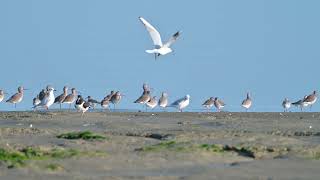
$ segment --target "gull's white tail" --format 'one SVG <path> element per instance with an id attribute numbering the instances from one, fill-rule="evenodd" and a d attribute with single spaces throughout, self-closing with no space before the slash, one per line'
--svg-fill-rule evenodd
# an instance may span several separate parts
<path id="1" fill-rule="evenodd" d="M 156 53 L 158 53 L 158 49 L 154 49 L 152 50 L 146 50 L 146 52 L 151 54 Z"/>

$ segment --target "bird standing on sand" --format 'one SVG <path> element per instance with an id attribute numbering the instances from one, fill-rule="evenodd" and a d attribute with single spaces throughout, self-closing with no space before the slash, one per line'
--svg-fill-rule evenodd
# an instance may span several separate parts
<path id="1" fill-rule="evenodd" d="M 149 100 L 150 102 L 151 96 L 151 95 L 150 91 L 146 90 L 148 91 L 144 91 L 142 95 L 135 101 L 133 102 L 136 103 L 142 104 L 145 105 Z M 147 105 L 146 108 L 147 110 Z"/>
<path id="2" fill-rule="evenodd" d="M 310 104 L 307 102 L 305 102 L 305 99 L 309 96 L 306 95 L 302 98 L 304 99 L 301 99 L 291 104 L 297 107 L 299 106 L 302 113 L 304 107 L 306 107 Z"/>
<path id="3" fill-rule="evenodd" d="M 209 111 L 209 110 L 214 104 L 214 97 L 211 97 L 205 101 L 202 105 L 203 106 L 207 109 L 208 113 Z"/>
<path id="4" fill-rule="evenodd" d="M 37 109 L 39 107 L 43 107 L 48 110 L 51 105 L 54 104 L 55 99 L 54 94 L 54 90 L 55 92 L 54 88 L 50 87 L 49 88 L 47 91 L 47 95 L 40 101 L 42 102 L 32 108 Z"/>
<path id="5" fill-rule="evenodd" d="M 78 111 L 82 112 L 81 118 L 83 116 L 86 111 L 88 111 L 89 107 L 90 107 L 90 103 L 85 101 L 82 97 L 83 96 L 79 95 L 78 96 L 75 103 L 75 107 Z"/>
<path id="6" fill-rule="evenodd" d="M 61 106 L 61 105 L 66 97 L 67 97 L 68 93 L 68 87 L 66 86 L 64 86 L 63 91 L 63 93 L 56 97 L 54 103 L 59 103 L 60 107 L 60 111 L 62 107 Z"/>
<path id="7" fill-rule="evenodd" d="M 291 103 L 288 98 L 285 98 L 282 103 L 283 109 L 284 107 L 284 112 L 288 112 L 289 108 L 290 110 L 291 104 Z"/>
<path id="8" fill-rule="evenodd" d="M 174 107 L 177 108 L 181 113 L 182 111 L 182 110 L 188 106 L 190 102 L 190 95 L 186 95 L 186 96 L 182 98 L 177 100 L 170 105 L 170 107 Z"/>
<path id="9" fill-rule="evenodd" d="M 304 102 L 305 103 L 309 105 L 310 105 L 310 111 L 312 107 L 312 106 L 317 100 L 317 92 L 315 91 L 313 91 L 313 93 L 309 95 L 303 100 Z"/>
<path id="10" fill-rule="evenodd" d="M 96 104 L 100 104 L 100 102 L 94 99 L 90 96 L 87 97 L 87 101 L 90 105 L 90 108 L 91 106 L 94 110 L 96 105 Z"/>
<path id="11" fill-rule="evenodd" d="M 252 99 L 250 97 L 250 93 L 247 93 L 247 96 L 245 100 L 243 100 L 241 106 L 245 108 L 247 113 L 248 109 L 252 106 Z"/>
<path id="12" fill-rule="evenodd" d="M 214 105 L 219 113 L 220 112 L 222 112 L 220 111 L 224 108 L 225 104 L 223 101 L 218 99 L 218 97 L 215 97 L 214 101 Z"/>
<path id="13" fill-rule="evenodd" d="M 39 100 L 39 95 L 38 95 L 34 98 L 33 99 L 33 105 L 34 107 L 40 104 L 41 102 L 40 98 Z"/>
<path id="14" fill-rule="evenodd" d="M 62 103 L 70 104 L 69 105 L 69 111 L 71 108 L 71 104 L 73 104 L 77 98 L 77 92 L 75 88 L 72 88 L 71 90 L 71 94 L 68 94 L 65 98 Z"/>
<path id="15" fill-rule="evenodd" d="M 114 103 L 114 111 L 116 109 L 116 105 L 121 101 L 122 95 L 118 90 L 111 98 L 110 101 L 113 105 Z"/>
<path id="16" fill-rule="evenodd" d="M 112 96 L 115 95 L 115 91 L 112 90 L 110 93 L 111 94 L 109 94 L 105 97 L 104 98 L 100 103 L 101 107 L 104 109 L 109 109 L 110 111 L 109 107 L 110 101 Z"/>
<path id="17" fill-rule="evenodd" d="M 164 109 L 167 107 L 168 103 L 168 94 L 166 92 L 162 92 L 162 93 L 161 97 L 160 97 L 158 102 L 159 106 L 163 108 Z"/>
<path id="18" fill-rule="evenodd" d="M 180 33 L 178 30 L 164 45 L 161 39 L 160 33 L 148 22 L 143 18 L 141 17 L 139 17 L 140 20 L 143 24 L 149 33 L 153 42 L 155 46 L 155 49 L 150 50 L 146 50 L 147 53 L 154 54 L 156 60 L 157 56 L 164 55 L 165 55 L 173 51 L 170 47 L 177 39 L 179 37 Z"/>
<path id="19" fill-rule="evenodd" d="M 152 97 L 146 104 L 146 106 L 152 109 L 153 109 L 157 106 L 158 102 L 157 101 L 156 96 Z"/>
<path id="20" fill-rule="evenodd" d="M 18 92 L 11 96 L 6 102 L 11 103 L 13 103 L 15 106 L 16 109 L 16 104 L 21 102 L 23 99 L 24 94 L 24 90 L 27 90 L 22 87 L 24 86 L 19 86 L 18 88 Z"/>
<path id="21" fill-rule="evenodd" d="M 2 102 L 4 100 L 5 96 L 5 94 L 8 94 L 6 93 L 2 90 L 0 90 L 0 102 Z"/>

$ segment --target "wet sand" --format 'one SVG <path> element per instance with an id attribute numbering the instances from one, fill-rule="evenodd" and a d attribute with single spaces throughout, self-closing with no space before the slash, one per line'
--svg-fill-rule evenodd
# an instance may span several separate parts
<path id="1" fill-rule="evenodd" d="M 95 151 L 104 152 L 104 156 L 79 156 L 61 159 L 26 160 L 26 165 L 22 167 L 8 168 L 5 162 L 0 162 L 0 179 L 44 179 L 48 180 L 55 179 L 220 179 L 256 179 L 260 180 L 285 179 L 319 179 L 320 175 L 320 113 L 165 113 L 151 113 L 117 112 L 113 113 L 97 112 L 86 113 L 84 117 L 74 112 L 1 112 L 0 117 L 0 144 L 1 148 L 17 149 L 25 147 L 77 149 L 83 151 Z M 57 135 L 76 131 L 90 131 L 105 136 L 106 140 L 87 140 L 79 139 L 73 140 L 57 138 Z M 59 167 L 52 169 L 46 167 L 53 163 Z"/>

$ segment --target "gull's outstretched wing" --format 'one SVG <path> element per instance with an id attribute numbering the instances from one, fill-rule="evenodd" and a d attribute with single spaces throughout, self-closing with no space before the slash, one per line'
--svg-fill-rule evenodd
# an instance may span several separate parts
<path id="1" fill-rule="evenodd" d="M 154 45 L 162 47 L 163 44 L 162 43 L 161 37 L 159 32 L 148 22 L 143 18 L 141 17 L 139 17 L 140 20 L 146 28 L 150 35 L 154 44 Z"/>
<path id="2" fill-rule="evenodd" d="M 164 44 L 165 47 L 169 47 L 176 41 L 180 34 L 180 31 L 177 32 L 168 40 L 169 41 Z"/>

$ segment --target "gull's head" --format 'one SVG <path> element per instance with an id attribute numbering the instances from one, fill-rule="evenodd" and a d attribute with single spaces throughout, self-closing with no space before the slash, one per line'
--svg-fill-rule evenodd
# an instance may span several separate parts
<path id="1" fill-rule="evenodd" d="M 188 93 L 185 97 L 185 99 L 190 99 L 190 95 Z"/>
<path id="2" fill-rule="evenodd" d="M 49 87 L 48 91 L 51 92 L 56 91 L 53 87 Z"/>

